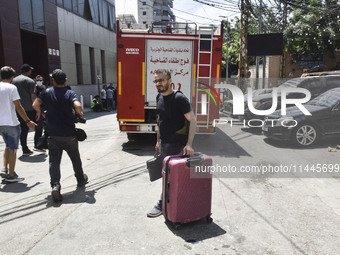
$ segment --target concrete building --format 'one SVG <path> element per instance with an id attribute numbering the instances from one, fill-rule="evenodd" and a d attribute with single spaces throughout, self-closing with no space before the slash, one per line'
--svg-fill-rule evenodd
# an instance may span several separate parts
<path id="1" fill-rule="evenodd" d="M 119 20 L 120 24 L 120 28 L 131 28 L 137 25 L 137 22 L 133 14 L 120 14 L 122 15 L 118 15 L 117 18 Z"/>
<path id="2" fill-rule="evenodd" d="M 119 20 L 120 28 L 121 29 L 147 29 L 147 25 L 145 24 L 138 24 L 133 14 L 122 14 L 117 16 L 117 20 Z"/>
<path id="3" fill-rule="evenodd" d="M 175 16 L 172 11 L 171 9 L 173 6 L 173 0 L 141 0 L 143 1 L 138 1 L 138 23 L 141 24 L 146 24 L 150 27 L 152 23 L 160 24 L 164 24 L 165 25 L 176 21 Z"/>
<path id="4" fill-rule="evenodd" d="M 19 72 L 22 64 L 27 63 L 35 68 L 33 75 L 40 74 L 44 76 L 46 83 L 50 82 L 48 74 L 57 68 L 63 69 L 68 77 L 68 83 L 79 95 L 83 95 L 85 105 L 88 106 L 90 102 L 90 95 L 98 94 L 98 83 L 116 83 L 116 41 L 115 0 L 0 0 L 0 66 L 9 65 L 13 67 Z"/>

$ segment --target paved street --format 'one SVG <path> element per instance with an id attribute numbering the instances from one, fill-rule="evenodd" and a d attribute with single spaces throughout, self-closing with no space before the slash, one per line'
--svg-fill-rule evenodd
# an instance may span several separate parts
<path id="1" fill-rule="evenodd" d="M 210 136 L 195 136 L 194 149 L 212 156 L 215 169 L 231 169 L 235 172 L 215 172 L 213 180 L 212 223 L 208 224 L 204 221 L 189 224 L 177 231 L 165 223 L 164 216 L 152 219 L 146 217 L 146 213 L 150 210 L 159 197 L 161 189 L 161 181 L 150 183 L 145 165 L 145 161 L 153 156 L 155 136 L 148 136 L 138 141 L 128 141 L 125 134 L 119 132 L 115 114 L 111 113 L 86 113 L 87 124 L 76 124 L 87 131 L 88 139 L 80 144 L 80 149 L 84 170 L 89 175 L 89 184 L 84 188 L 76 188 L 76 181 L 69 158 L 65 154 L 62 161 L 62 192 L 64 199 L 61 203 L 52 203 L 50 193 L 47 155 L 36 153 L 27 157 L 22 157 L 19 149 L 16 172 L 26 178 L 24 182 L 15 184 L 0 184 L 0 254 L 21 254 L 166 254 L 340 254 L 340 235 L 340 188 L 339 175 L 335 168 L 339 162 L 340 152 L 328 152 L 327 147 L 340 143 L 340 138 L 330 138 L 309 149 L 292 148 L 287 145 L 266 140 L 258 131 L 236 126 L 223 125 L 218 128 L 216 135 Z M 329 170 L 324 173 L 307 171 L 318 164 L 325 164 Z M 254 173 L 244 172 L 255 166 L 263 171 Z M 29 146 L 33 149 L 33 132 L 29 136 Z M 4 143 L 0 140 L 0 151 L 3 152 Z M 266 171 L 265 167 L 273 169 L 277 172 Z M 291 169 L 290 173 L 282 171 Z"/>

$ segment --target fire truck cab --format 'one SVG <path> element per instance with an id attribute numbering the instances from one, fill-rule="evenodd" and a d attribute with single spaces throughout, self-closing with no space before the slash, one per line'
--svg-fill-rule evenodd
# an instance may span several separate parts
<path id="1" fill-rule="evenodd" d="M 123 30 L 119 28 L 119 22 L 117 22 L 117 108 L 117 119 L 119 123 L 120 130 L 129 134 L 138 133 L 157 133 L 156 97 L 158 93 L 153 81 L 155 70 L 161 68 L 167 69 L 171 71 L 173 89 L 182 91 L 189 99 L 197 119 L 197 133 L 214 133 L 213 120 L 219 118 L 219 108 L 222 104 L 217 90 L 213 86 L 219 84 L 222 54 L 222 27 L 219 35 L 215 35 L 213 27 L 204 27 L 190 26 L 190 24 L 176 23 L 161 27 L 153 26 L 148 30 L 135 30 L 127 29 Z"/>

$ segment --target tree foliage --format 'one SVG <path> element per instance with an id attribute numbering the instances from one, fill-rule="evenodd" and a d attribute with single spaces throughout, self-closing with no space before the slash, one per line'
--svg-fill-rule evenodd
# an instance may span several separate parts
<path id="1" fill-rule="evenodd" d="M 340 49 L 340 0 L 276 0 L 262 1 L 262 7 L 260 10 L 260 0 L 251 0 L 249 8 L 250 14 L 248 18 L 248 33 L 253 34 L 259 33 L 259 23 L 261 19 L 261 33 L 274 33 L 283 32 L 286 47 L 285 50 L 292 55 L 294 60 L 297 60 L 298 55 L 312 53 L 334 55 L 335 51 Z M 239 47 L 240 37 L 240 20 L 237 18 L 225 23 L 224 37 L 229 41 L 228 55 L 229 69 L 229 74 L 237 74 L 238 70 Z M 225 70 L 226 60 L 226 44 L 224 44 L 223 53 L 222 69 Z M 254 58 L 249 58 L 249 64 L 254 64 Z"/>
<path id="2" fill-rule="evenodd" d="M 297 1 L 293 1 L 289 7 L 289 21 L 284 33 L 284 37 L 286 41 L 287 51 L 293 55 L 296 60 L 298 54 L 317 53 L 326 53 L 330 55 L 334 55 L 335 50 L 340 48 L 340 5 L 338 0 L 310 0 L 308 1 L 304 1 L 303 5 L 297 7 Z"/>

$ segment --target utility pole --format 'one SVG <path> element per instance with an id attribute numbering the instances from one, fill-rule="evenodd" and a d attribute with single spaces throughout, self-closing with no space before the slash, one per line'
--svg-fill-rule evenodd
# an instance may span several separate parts
<path id="1" fill-rule="evenodd" d="M 258 89 L 259 87 L 259 68 L 260 60 L 260 56 L 256 56 L 256 78 L 255 89 Z M 262 22 L 262 0 L 260 0 L 260 6 L 259 21 L 258 34 L 261 34 Z"/>
<path id="2" fill-rule="evenodd" d="M 280 76 L 281 78 L 285 78 L 286 68 L 286 43 L 284 39 L 283 46 L 283 51 L 280 61 L 281 59 L 280 72 Z M 287 23 L 287 1 L 284 2 L 283 19 L 283 26 L 282 31 L 284 31 Z"/>
<path id="3" fill-rule="evenodd" d="M 239 80 L 239 86 L 244 93 L 246 89 L 245 86 L 245 79 L 247 76 L 247 70 L 248 66 L 247 61 L 247 42 L 248 28 L 249 6 L 249 0 L 241 0 L 241 20 L 240 37 L 240 41 L 239 62 L 239 72 L 238 76 Z"/>
<path id="4" fill-rule="evenodd" d="M 229 59 L 228 51 L 229 47 L 229 38 L 230 40 L 228 30 L 229 23 L 228 22 L 228 17 L 226 17 L 227 19 L 226 24 L 225 22 L 226 26 L 226 33 L 225 37 L 226 49 L 226 81 L 228 81 L 229 73 L 228 69 L 229 69 L 228 65 Z"/>

